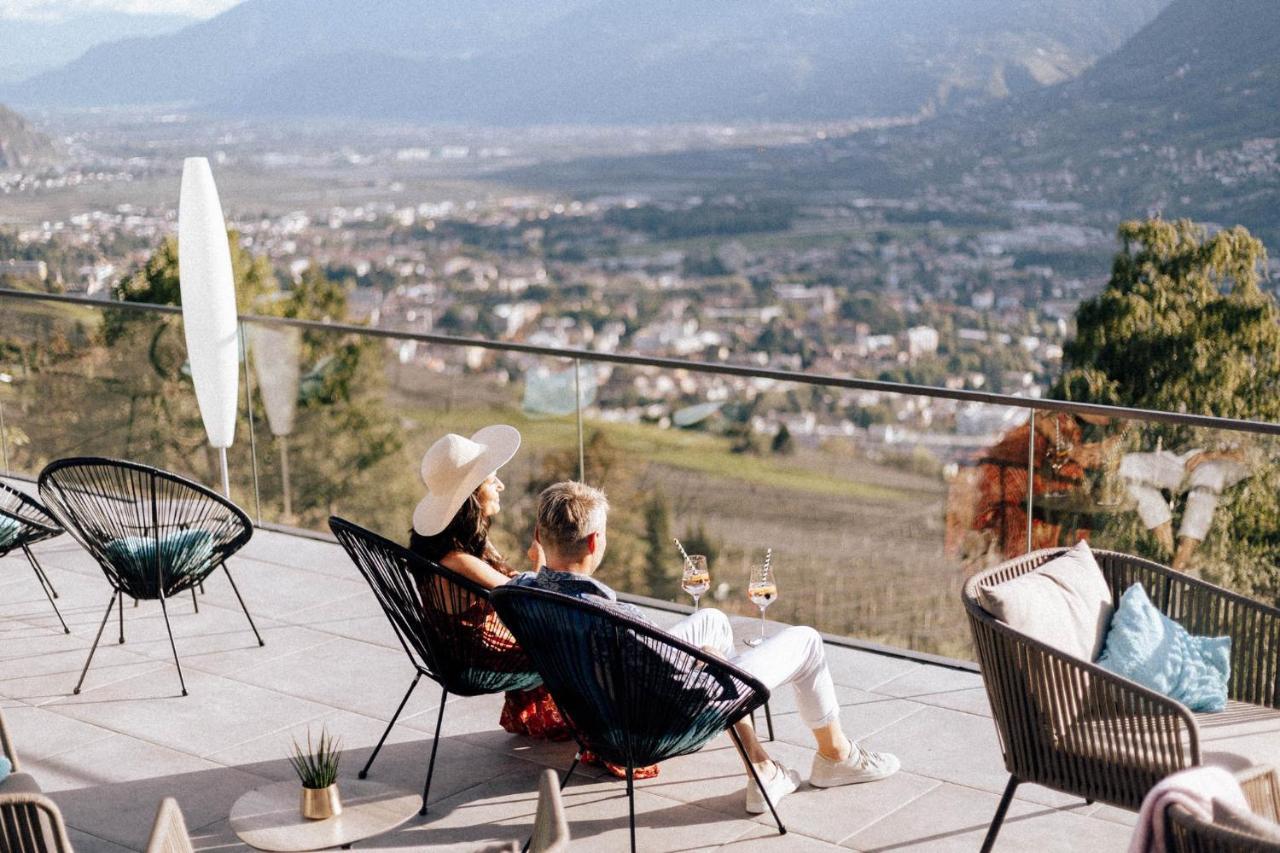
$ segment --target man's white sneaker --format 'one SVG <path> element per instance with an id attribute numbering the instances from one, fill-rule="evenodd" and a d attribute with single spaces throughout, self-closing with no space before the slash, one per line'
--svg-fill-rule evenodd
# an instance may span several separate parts
<path id="1" fill-rule="evenodd" d="M 764 787 L 768 794 L 770 800 L 776 808 L 780 800 L 797 789 L 800 783 L 800 778 L 797 772 L 787 768 L 776 761 L 772 761 L 772 776 L 762 779 Z M 759 786 L 755 782 L 754 778 L 749 778 L 746 791 L 746 811 L 751 814 L 762 814 L 767 810 L 768 806 Z M 770 771 L 757 769 L 757 773 L 763 777 Z"/>
<path id="2" fill-rule="evenodd" d="M 809 782 L 812 786 L 824 788 L 874 781 L 893 775 L 900 767 L 900 761 L 892 754 L 871 752 L 855 745 L 849 757 L 841 761 L 826 758 L 820 754 L 815 754 Z"/>

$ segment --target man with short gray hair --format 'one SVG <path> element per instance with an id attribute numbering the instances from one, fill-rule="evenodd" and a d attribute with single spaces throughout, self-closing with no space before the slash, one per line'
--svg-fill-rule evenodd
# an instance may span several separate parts
<path id="1" fill-rule="evenodd" d="M 809 781 L 814 787 L 827 787 L 879 780 L 893 774 L 900 766 L 895 756 L 862 750 L 844 734 L 839 717 L 839 707 L 820 635 L 808 626 L 790 626 L 739 656 L 736 651 L 730 623 L 726 615 L 712 608 L 699 609 L 668 630 L 671 635 L 732 661 L 772 689 L 790 683 L 796 691 L 798 715 L 813 732 L 818 747 Z M 541 569 L 516 576 L 511 583 L 594 600 L 646 622 L 650 622 L 638 608 L 618 601 L 615 591 L 592 576 L 602 561 L 606 550 L 608 501 L 603 492 L 580 483 L 565 481 L 546 488 L 539 497 L 534 539 L 528 555 Z M 759 742 L 748 718 L 734 725 L 770 799 L 775 802 L 798 788 L 800 775 L 772 760 Z M 763 793 L 748 774 L 745 810 L 756 815 L 767 810 Z"/>

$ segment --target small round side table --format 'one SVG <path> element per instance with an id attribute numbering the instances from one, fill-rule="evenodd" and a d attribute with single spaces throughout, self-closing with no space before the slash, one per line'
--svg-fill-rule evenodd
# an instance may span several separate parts
<path id="1" fill-rule="evenodd" d="M 343 812 L 334 817 L 317 821 L 303 818 L 300 811 L 300 784 L 295 780 L 277 783 L 250 791 L 239 798 L 230 811 L 230 827 L 243 842 L 259 850 L 281 853 L 297 853 L 349 846 L 354 843 L 395 829 L 418 812 L 422 801 L 417 794 L 376 782 L 344 778 L 338 782 Z"/>

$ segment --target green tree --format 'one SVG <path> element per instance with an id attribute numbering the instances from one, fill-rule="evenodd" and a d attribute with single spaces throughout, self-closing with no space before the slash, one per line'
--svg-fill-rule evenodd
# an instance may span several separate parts
<path id="1" fill-rule="evenodd" d="M 1124 247 L 1115 260 L 1110 280 L 1102 293 L 1078 307 L 1076 337 L 1063 348 L 1067 368 L 1054 393 L 1064 399 L 1249 419 L 1280 420 L 1280 318 L 1274 298 L 1259 285 L 1266 266 L 1266 248 L 1242 226 L 1207 235 L 1204 229 L 1186 220 L 1171 222 L 1156 220 L 1123 222 L 1118 232 Z"/>
<path id="2" fill-rule="evenodd" d="M 795 443 L 792 435 L 786 424 L 782 424 L 772 440 L 771 445 L 772 452 L 776 454 L 787 455 L 791 454 L 795 452 Z"/>
<path id="3" fill-rule="evenodd" d="M 659 598 L 673 598 L 679 589 L 680 573 L 679 561 L 675 556 L 671 531 L 670 504 L 664 495 L 656 494 L 644 505 L 645 565 L 646 594 Z"/>
<path id="4" fill-rule="evenodd" d="M 1118 229 L 1123 248 L 1115 258 L 1111 278 L 1102 293 L 1078 307 L 1076 336 L 1064 346 L 1065 371 L 1052 393 L 1062 399 L 1275 422 L 1280 417 L 1280 312 L 1272 295 L 1261 287 L 1267 260 L 1264 246 L 1241 226 L 1211 234 L 1191 222 L 1154 220 L 1126 222 Z M 1206 577 L 1256 597 L 1277 600 L 1280 589 L 1280 469 L 1276 441 L 1244 433 L 1152 423 L 1127 439 L 1129 450 L 1153 450 L 1159 441 L 1168 449 L 1206 448 L 1228 450 L 1247 461 L 1249 478 L 1223 494 L 1208 535 L 1192 562 Z M 1132 513 L 1114 513 L 1102 537 L 1107 546 L 1166 558 Z"/>

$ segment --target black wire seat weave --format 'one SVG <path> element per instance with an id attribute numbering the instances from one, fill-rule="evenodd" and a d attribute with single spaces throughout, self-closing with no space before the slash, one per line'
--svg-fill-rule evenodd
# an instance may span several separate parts
<path id="1" fill-rule="evenodd" d="M 574 730 L 579 747 L 626 769 L 631 811 L 632 849 L 635 845 L 633 769 L 697 751 L 711 739 L 727 729 L 741 753 L 744 749 L 732 725 L 764 704 L 771 694 L 762 682 L 733 664 L 679 639 L 657 627 L 624 614 L 615 608 L 550 591 L 510 585 L 496 588 L 491 594 L 495 609 L 534 662 L 555 702 Z M 780 832 L 786 833 L 774 810 Z"/>
<path id="2" fill-rule="evenodd" d="M 114 603 L 120 607 L 120 642 L 124 643 L 123 598 L 160 601 L 168 630 L 167 599 L 187 590 L 194 592 L 216 568 L 222 567 L 260 645 L 262 641 L 225 562 L 251 539 L 253 527 L 246 513 L 228 499 L 195 482 L 143 464 L 97 457 L 61 459 L 46 466 L 37 479 L 39 491 L 50 512 L 98 563 L 114 591 L 85 668 L 86 672 Z M 170 640 L 184 695 L 186 690 L 170 629 Z"/>
<path id="3" fill-rule="evenodd" d="M 363 527 L 335 516 L 329 519 L 330 528 L 370 586 L 417 673 L 360 776 L 365 778 L 386 738 L 423 675 L 441 685 L 442 696 L 421 811 L 425 812 L 447 695 L 473 696 L 534 687 L 542 681 L 532 664 L 493 610 L 489 590 Z"/>
<path id="4" fill-rule="evenodd" d="M 32 545 L 61 535 L 65 530 L 45 507 L 33 498 L 10 486 L 0 482 L 0 558 L 17 549 L 22 550 L 31 566 L 44 593 L 57 615 L 65 633 L 70 633 L 55 602 L 58 595 L 47 575 L 31 550 Z"/>

